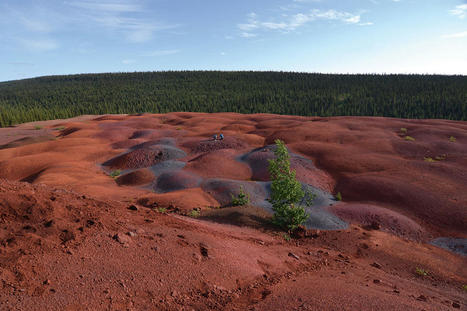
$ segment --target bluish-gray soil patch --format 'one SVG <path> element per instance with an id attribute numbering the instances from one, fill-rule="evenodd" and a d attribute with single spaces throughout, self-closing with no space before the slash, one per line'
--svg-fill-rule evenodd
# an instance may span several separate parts
<path id="1" fill-rule="evenodd" d="M 452 252 L 465 256 L 467 256 L 467 239 L 465 238 L 457 238 L 441 237 L 435 239 L 431 241 L 431 244 L 445 249 Z"/>

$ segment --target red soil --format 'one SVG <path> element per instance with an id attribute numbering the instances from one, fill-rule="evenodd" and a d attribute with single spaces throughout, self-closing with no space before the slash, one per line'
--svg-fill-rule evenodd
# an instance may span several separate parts
<path id="1" fill-rule="evenodd" d="M 8 180 L 0 180 L 0 310 L 145 310 L 363 310 L 439 310 L 466 309 L 467 302 L 461 286 L 467 284 L 466 259 L 425 243 L 404 239 L 409 238 L 425 242 L 432 237 L 445 236 L 467 237 L 467 191 L 467 126 L 465 122 L 351 117 L 319 118 L 267 115 L 174 113 L 165 115 L 117 116 L 87 116 L 73 119 L 26 124 L 0 130 L 0 141 L 3 146 L 33 136 L 54 135 L 58 139 L 25 145 L 17 144 L 0 150 L 0 175 Z M 157 207 L 186 214 L 195 208 L 215 212 L 219 202 L 193 183 L 186 189 L 158 195 L 147 189 L 129 186 L 149 181 L 151 172 L 143 168 L 113 180 L 100 166 L 112 158 L 110 167 L 124 169 L 146 167 L 156 163 L 158 152 L 144 147 L 122 155 L 129 147 L 166 137 L 173 137 L 177 146 L 188 153 L 186 167 L 177 173 L 180 183 L 190 182 L 189 176 L 195 176 L 247 180 L 253 176 L 248 165 L 236 160 L 241 155 L 281 137 L 292 151 L 312 160 L 316 168 L 297 165 L 297 176 L 334 193 L 341 192 L 344 202 L 330 208 L 338 215 L 354 223 L 348 230 L 315 234 L 313 238 L 285 241 L 280 233 L 268 227 L 254 226 L 250 228 L 213 223 L 159 212 Z M 220 131 L 227 137 L 223 142 L 204 142 Z M 427 277 L 414 274 L 416 267 L 429 271 Z M 364 229 L 376 221 L 382 230 Z M 424 157 L 438 157 L 440 161 L 426 162 Z M 405 135 L 413 137 L 415 141 L 404 140 Z M 43 130 L 34 130 L 36 124 L 43 126 Z M 148 158 L 147 151 L 156 153 Z M 249 214 L 250 219 L 260 218 Z"/>
<path id="2" fill-rule="evenodd" d="M 125 185 L 132 186 L 143 185 L 148 184 L 152 182 L 154 178 L 154 174 L 148 169 L 139 169 L 141 170 L 134 171 L 123 175 L 117 178 L 116 181 L 118 185 Z"/>

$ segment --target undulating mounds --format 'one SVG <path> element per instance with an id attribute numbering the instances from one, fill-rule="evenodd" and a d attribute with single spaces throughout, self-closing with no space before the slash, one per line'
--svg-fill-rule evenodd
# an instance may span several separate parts
<path id="1" fill-rule="evenodd" d="M 193 188 L 197 188 L 201 184 L 202 178 L 192 173 L 181 170 L 176 171 L 168 172 L 163 173 L 157 177 L 153 188 L 156 193 L 164 193 L 171 192 L 184 189 Z"/>
<path id="2" fill-rule="evenodd" d="M 227 149 L 232 149 L 241 150 L 249 146 L 245 142 L 235 137 L 226 137 L 222 140 L 215 140 L 210 138 L 203 140 L 198 139 L 189 141 L 182 144 L 183 147 L 190 149 L 192 153 L 200 153 L 211 152 L 216 150 Z"/>
<path id="3" fill-rule="evenodd" d="M 415 240 L 420 240 L 424 233 L 423 228 L 413 220 L 406 216 L 391 210 L 391 209 L 369 204 L 353 203 L 340 203 L 329 207 L 331 211 L 343 219 L 352 223 L 367 226 L 377 225 L 382 229 L 391 233 L 405 238 L 409 238 Z"/>
<path id="4" fill-rule="evenodd" d="M 230 149 L 222 149 L 206 153 L 196 156 L 188 161 L 186 169 L 192 171 L 205 178 L 221 178 L 241 180 L 249 180 L 251 177 L 251 169 L 244 163 L 240 162 L 235 159 L 237 153 L 236 150 Z"/>
<path id="5" fill-rule="evenodd" d="M 65 137 L 74 133 L 80 130 L 81 130 L 81 128 L 75 127 L 69 127 L 67 128 L 66 128 L 60 131 L 60 133 L 59 137 Z"/>
<path id="6" fill-rule="evenodd" d="M 91 120 L 99 122 L 100 121 L 121 121 L 126 119 L 127 117 L 127 115 L 104 115 L 93 119 Z"/>
<path id="7" fill-rule="evenodd" d="M 26 137 L 21 138 L 8 143 L 0 146 L 0 150 L 2 149 L 15 148 L 27 145 L 39 143 L 49 141 L 55 140 L 57 138 L 53 135 L 49 135 Z"/>
<path id="8" fill-rule="evenodd" d="M 268 146 L 257 148 L 241 156 L 239 160 L 243 161 L 249 165 L 252 171 L 252 179 L 258 181 L 269 181 L 270 177 L 268 169 L 269 165 L 269 160 L 274 159 L 275 157 L 274 152 L 277 146 L 273 145 L 268 145 Z"/>
<path id="9" fill-rule="evenodd" d="M 167 160 L 150 167 L 151 171 L 157 176 L 159 176 L 163 174 L 180 170 L 184 168 L 186 164 L 185 162 L 173 160 Z"/>
<path id="10" fill-rule="evenodd" d="M 112 143 L 121 141 L 126 140 L 132 135 L 133 129 L 126 127 L 120 127 L 116 126 L 114 127 L 108 127 L 103 130 L 98 131 L 93 137 L 95 137 L 103 140 L 107 143 Z"/>
<path id="11" fill-rule="evenodd" d="M 359 175 L 341 179 L 335 188 L 342 193 L 344 200 L 349 201 L 353 201 L 380 202 L 392 206 L 396 206 L 407 211 L 407 215 L 413 217 L 423 220 L 424 224 L 428 224 L 432 225 L 436 224 L 454 231 L 458 230 L 462 231 L 467 221 L 467 215 L 464 208 L 460 206 L 448 198 L 445 194 L 436 192 L 414 182 L 392 176 L 387 176 L 369 175 Z M 423 182 L 424 176 L 419 176 Z"/>
<path id="12" fill-rule="evenodd" d="M 141 141 L 136 139 L 126 139 L 114 143 L 111 145 L 113 149 L 129 149 L 137 145 L 141 144 Z"/>
<path id="13" fill-rule="evenodd" d="M 467 256 L 467 238 L 457 238 L 441 237 L 435 239 L 431 241 L 431 244 L 448 250 L 461 255 L 466 256 Z"/>
<path id="14" fill-rule="evenodd" d="M 332 191 L 334 184 L 333 179 L 325 172 L 315 167 L 313 161 L 300 155 L 294 153 L 290 153 L 290 161 L 292 170 L 296 171 L 296 176 L 299 181 L 319 187 L 328 191 Z M 252 171 L 252 179 L 259 181 L 269 181 L 270 177 L 268 169 L 270 160 L 275 158 L 274 152 L 277 146 L 273 145 L 268 145 L 268 146 L 257 148 L 240 157 L 240 160 L 246 162 L 250 167 Z"/>
<path id="15" fill-rule="evenodd" d="M 211 207 L 216 207 L 220 205 L 215 199 L 198 187 L 199 188 L 191 188 L 185 189 L 164 193 L 152 194 L 143 196 L 138 199 L 138 203 L 144 206 L 152 209 L 159 208 L 171 209 L 176 208 L 180 209 L 182 211 L 190 211 L 196 208 L 201 209 L 205 209 Z"/>
<path id="16" fill-rule="evenodd" d="M 238 196 L 238 195 L 242 189 L 249 197 L 250 205 L 259 206 L 261 207 L 270 206 L 270 203 L 266 201 L 268 194 L 266 187 L 266 183 L 250 181 L 232 180 L 228 179 L 214 178 L 203 181 L 201 187 L 204 191 L 213 197 L 223 206 L 227 206 L 231 204 L 232 200 L 232 196 Z"/>
<path id="17" fill-rule="evenodd" d="M 222 179 L 207 179 L 201 186 L 203 190 L 212 196 L 223 206 L 229 206 L 232 201 L 232 196 L 238 196 L 241 190 L 249 196 L 249 205 L 262 208 L 271 214 L 273 213 L 272 206 L 268 200 L 270 196 L 270 182 L 245 181 Z M 306 211 L 309 215 L 308 220 L 303 224 L 308 228 L 327 230 L 339 230 L 347 228 L 348 224 L 328 210 L 327 207 L 336 203 L 332 195 L 310 185 L 302 184 L 303 189 L 314 196 L 313 200 L 309 202 L 309 195 L 300 203 L 304 205 Z"/>
<path id="18" fill-rule="evenodd" d="M 140 170 L 133 171 L 131 172 L 118 177 L 116 180 L 117 184 L 121 186 L 136 186 L 148 184 L 152 182 L 154 178 L 154 175 L 151 170 L 147 169 L 138 169 Z"/>
<path id="19" fill-rule="evenodd" d="M 145 130 L 138 130 L 133 132 L 133 134 L 128 138 L 131 139 L 146 138 L 151 137 L 155 135 L 157 135 L 157 131 L 152 129 L 149 129 Z"/>
<path id="20" fill-rule="evenodd" d="M 164 145 L 153 145 L 143 149 L 136 149 L 123 154 L 116 157 L 104 163 L 103 166 L 109 167 L 111 169 L 135 169 L 149 167 L 153 166 L 161 162 L 169 160 L 174 160 L 182 158 L 186 156 L 184 152 L 178 148 Z"/>
<path id="21" fill-rule="evenodd" d="M 256 130 L 256 128 L 254 125 L 250 124 L 240 124 L 234 123 L 222 127 L 221 129 L 222 131 L 226 131 L 245 132 L 245 133 L 250 132 Z"/>
<path id="22" fill-rule="evenodd" d="M 120 126 L 124 126 L 132 128 L 137 130 L 154 129 L 158 129 L 161 127 L 161 123 L 158 119 L 151 116 L 128 116 L 125 120 L 118 122 L 119 127 Z"/>
<path id="23" fill-rule="evenodd" d="M 174 147 L 176 146 L 176 142 L 174 138 L 166 137 L 164 138 L 163 138 L 152 140 L 148 140 L 144 141 L 141 143 L 135 145 L 130 149 L 140 149 L 149 148 L 155 145 L 167 146 Z"/>

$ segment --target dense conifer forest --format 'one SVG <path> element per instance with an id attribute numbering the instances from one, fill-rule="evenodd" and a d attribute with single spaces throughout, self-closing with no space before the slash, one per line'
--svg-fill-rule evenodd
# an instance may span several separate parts
<path id="1" fill-rule="evenodd" d="M 185 72 L 156 72 L 88 74 L 44 77 L 0 83 L 0 127 L 31 121 L 66 118 L 84 114 L 135 113 L 149 112 L 158 113 L 177 111 L 208 112 L 270 113 L 312 116 L 380 116 L 406 118 L 438 118 L 458 120 L 467 120 L 467 76 L 403 75 L 344 75 L 268 72 L 250 72 L 189 71 Z"/>

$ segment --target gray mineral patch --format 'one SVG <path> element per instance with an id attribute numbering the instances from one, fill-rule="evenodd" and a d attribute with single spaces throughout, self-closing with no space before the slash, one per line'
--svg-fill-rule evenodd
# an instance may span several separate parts
<path id="1" fill-rule="evenodd" d="M 165 173 L 177 171 L 185 167 L 186 163 L 184 162 L 173 160 L 167 160 L 169 161 L 164 161 L 157 164 L 151 167 L 150 168 L 156 176 L 158 176 Z"/>
<path id="2" fill-rule="evenodd" d="M 271 186 L 271 182 L 243 181 L 224 179 L 209 179 L 202 183 L 203 190 L 214 197 L 222 206 L 226 206 L 230 204 L 232 194 L 237 196 L 241 187 L 248 194 L 250 198 L 250 205 L 262 208 L 272 214 L 273 212 L 271 203 L 267 200 L 270 196 Z M 314 194 L 314 198 L 311 205 L 307 205 L 305 201 L 302 204 L 309 216 L 308 220 L 304 224 L 307 228 L 325 230 L 342 230 L 347 228 L 348 224 L 326 209 L 337 202 L 331 194 L 309 185 L 302 185 L 303 188 Z"/>
<path id="3" fill-rule="evenodd" d="M 436 245 L 434 246 L 440 247 L 452 252 L 465 256 L 467 256 L 467 239 L 465 238 L 457 238 L 441 237 L 435 239 L 431 241 L 431 244 Z"/>

